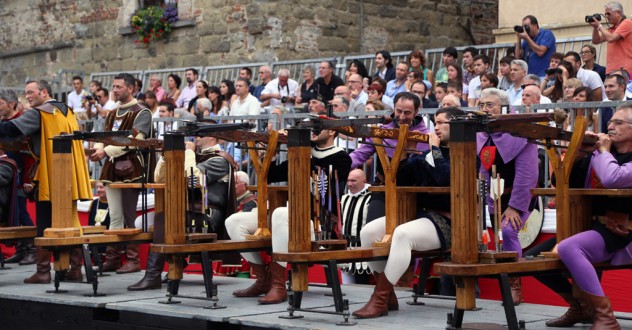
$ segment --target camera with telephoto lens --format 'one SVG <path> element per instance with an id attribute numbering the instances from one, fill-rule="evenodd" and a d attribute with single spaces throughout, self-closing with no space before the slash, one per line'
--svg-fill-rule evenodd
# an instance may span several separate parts
<path id="1" fill-rule="evenodd" d="M 559 68 L 550 68 L 544 71 L 548 75 L 558 74 L 562 74 L 562 70 Z"/>
<path id="2" fill-rule="evenodd" d="M 589 15 L 585 16 L 585 22 L 589 23 L 597 21 L 601 21 L 602 17 L 602 14 L 596 13 L 592 15 Z"/>
<path id="3" fill-rule="evenodd" d="M 523 26 L 517 25 L 515 26 L 514 27 L 514 31 L 517 33 L 522 33 L 526 31 L 527 34 L 530 34 L 530 27 L 527 25 Z"/>
<path id="4" fill-rule="evenodd" d="M 282 96 L 281 98 L 281 102 L 284 103 L 288 102 L 287 101 L 287 97 L 286 96 Z"/>

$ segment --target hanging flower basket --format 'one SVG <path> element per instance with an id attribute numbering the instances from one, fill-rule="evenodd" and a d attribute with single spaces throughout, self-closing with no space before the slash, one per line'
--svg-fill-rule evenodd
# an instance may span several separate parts
<path id="1" fill-rule="evenodd" d="M 163 6 L 151 6 L 140 9 L 131 16 L 130 23 L 132 31 L 138 35 L 138 39 L 133 42 L 140 43 L 148 44 L 153 40 L 165 39 L 172 30 L 173 26 L 172 24 L 178 20 L 178 16 L 177 3 L 170 3 Z"/>

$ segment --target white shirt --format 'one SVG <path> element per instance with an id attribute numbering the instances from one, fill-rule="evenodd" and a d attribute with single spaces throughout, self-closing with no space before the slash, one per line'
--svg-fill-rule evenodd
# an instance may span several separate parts
<path id="1" fill-rule="evenodd" d="M 264 89 L 261 93 L 262 95 L 267 94 L 280 94 L 283 98 L 283 96 L 290 97 L 296 97 L 298 93 L 299 87 L 298 82 L 292 79 L 288 79 L 286 86 L 283 87 L 279 86 L 279 78 L 272 80 L 266 85 Z M 281 100 L 274 98 L 270 98 L 270 106 L 273 107 L 282 104 Z M 295 104 L 292 102 L 285 102 L 284 106 L 288 108 L 292 108 Z"/>
<path id="2" fill-rule="evenodd" d="M 382 100 L 381 98 L 382 103 L 383 103 L 389 107 L 391 108 L 389 109 L 394 109 L 394 104 L 393 99 L 387 96 L 388 95 L 383 95 Z"/>
<path id="3" fill-rule="evenodd" d="M 366 106 L 366 102 L 368 101 L 368 94 L 363 90 L 362 89 L 360 93 L 358 96 L 355 101 L 358 103 L 361 103 Z"/>
<path id="4" fill-rule="evenodd" d="M 249 93 L 243 101 L 239 97 L 231 104 L 230 111 L 230 115 L 232 116 L 255 115 L 259 115 L 261 110 L 260 103 L 258 99 Z"/>
<path id="5" fill-rule="evenodd" d="M 68 94 L 67 97 L 67 103 L 70 108 L 76 113 L 81 112 L 85 112 L 86 110 L 83 106 L 84 97 L 88 95 L 88 94 L 85 90 L 81 90 L 79 94 L 74 90 Z"/>
<path id="6" fill-rule="evenodd" d="M 476 99 L 480 98 L 481 90 L 480 76 L 477 76 L 471 80 L 468 86 L 468 91 L 469 91 L 468 95 L 468 99 Z"/>
<path id="7" fill-rule="evenodd" d="M 601 88 L 602 92 L 602 98 L 604 99 L 606 98 L 604 85 L 598 73 L 597 72 L 580 68 L 577 73 L 576 77 L 581 81 L 583 85 L 593 90 L 598 89 L 596 88 Z"/>

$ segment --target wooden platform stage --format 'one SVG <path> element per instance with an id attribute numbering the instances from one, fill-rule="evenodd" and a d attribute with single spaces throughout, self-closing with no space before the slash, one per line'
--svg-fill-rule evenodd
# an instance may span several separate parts
<path id="1" fill-rule="evenodd" d="M 125 287 L 134 283 L 142 277 L 142 273 L 115 275 L 100 278 L 101 292 L 108 294 L 102 297 L 83 297 L 91 292 L 91 286 L 85 284 L 65 283 L 63 287 L 69 291 L 63 294 L 45 293 L 54 285 L 24 285 L 21 281 L 33 272 L 35 266 L 23 266 L 11 265 L 12 269 L 0 270 L 0 318 L 3 329 L 119 329 L 277 329 L 341 329 L 335 324 L 341 320 L 341 316 L 312 313 L 296 313 L 305 317 L 300 319 L 282 319 L 278 316 L 287 315 L 287 304 L 269 305 L 258 305 L 255 298 L 234 298 L 231 293 L 250 284 L 254 280 L 230 277 L 215 277 L 219 291 L 219 303 L 228 307 L 224 309 L 205 309 L 211 302 L 191 299 L 179 299 L 182 303 L 169 305 L 158 303 L 165 300 L 166 289 L 140 292 L 128 292 Z M 400 302 L 400 311 L 389 312 L 389 316 L 366 320 L 352 319 L 358 323 L 350 329 L 389 329 L 396 323 L 398 328 L 421 329 L 445 329 L 447 314 L 453 311 L 455 301 L 447 299 L 422 298 L 425 306 L 406 305 L 411 293 L 409 289 L 398 288 L 396 292 Z M 526 329 L 546 329 L 544 321 L 562 314 L 566 308 L 546 305 L 523 304 L 516 307 L 518 318 L 525 321 Z M 477 304 L 482 310 L 466 313 L 464 324 L 493 322 L 502 324 L 505 318 L 499 301 L 478 299 Z M 333 311 L 332 298 L 325 295 L 330 289 L 319 287 L 310 287 L 309 291 L 304 293 L 303 307 Z M 357 309 L 369 300 L 373 287 L 359 285 L 343 285 L 342 289 L 350 303 L 351 312 Z M 185 274 L 179 290 L 183 294 L 204 297 L 202 275 Z M 632 320 L 619 320 L 624 329 L 632 330 Z M 617 313 L 617 316 L 632 317 L 629 313 Z M 483 324 L 477 329 L 494 329 Z"/>

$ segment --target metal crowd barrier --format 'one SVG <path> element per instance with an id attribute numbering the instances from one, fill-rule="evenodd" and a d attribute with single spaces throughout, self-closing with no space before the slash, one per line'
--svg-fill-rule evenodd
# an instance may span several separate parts
<path id="1" fill-rule="evenodd" d="M 210 86 L 214 85 L 219 86 L 222 80 L 226 80 L 226 79 L 234 81 L 239 77 L 239 72 L 241 68 L 246 67 L 250 68 L 252 70 L 251 85 L 257 86 L 259 83 L 259 78 L 258 71 L 261 66 L 268 65 L 268 62 L 259 62 L 257 63 L 247 63 L 230 65 L 214 66 L 205 67 L 203 70 L 205 78 L 204 78 Z"/>
<path id="2" fill-rule="evenodd" d="M 179 76 L 182 80 L 180 88 L 181 90 L 187 84 L 185 76 L 186 72 L 186 69 L 191 68 L 197 69 L 199 74 L 198 79 L 205 79 L 203 67 L 192 67 L 170 68 L 164 69 L 146 70 L 142 71 L 141 75 L 143 83 L 143 92 L 149 89 L 150 76 L 154 75 L 158 75 L 161 79 L 162 83 L 162 87 L 168 92 L 167 83 L 168 76 L 171 74 L 175 74 Z"/>
<path id="3" fill-rule="evenodd" d="M 327 57 L 323 58 L 319 58 L 299 60 L 279 61 L 270 63 L 271 70 L 275 76 L 278 74 L 279 69 L 285 68 L 289 70 L 290 74 L 290 78 L 295 80 L 300 83 L 304 81 L 302 76 L 304 67 L 307 65 L 311 65 L 314 69 L 315 76 L 319 78 L 319 72 L 318 68 L 321 62 L 326 61 L 331 61 L 334 66 L 334 74 L 340 74 L 337 67 L 341 60 L 341 57 Z M 344 78 L 344 70 L 342 76 Z"/>
<path id="4" fill-rule="evenodd" d="M 128 73 L 132 75 L 138 79 L 142 79 L 144 70 L 132 70 L 130 71 L 119 71 L 107 72 L 91 73 L 88 83 L 84 81 L 84 87 L 87 87 L 89 81 L 96 80 L 101 82 L 102 86 L 112 93 L 112 89 L 114 77 L 122 73 Z"/>

